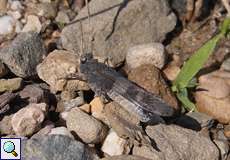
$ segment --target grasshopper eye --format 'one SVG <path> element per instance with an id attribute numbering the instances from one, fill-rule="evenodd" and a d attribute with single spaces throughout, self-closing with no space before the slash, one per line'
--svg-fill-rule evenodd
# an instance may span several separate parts
<path id="1" fill-rule="evenodd" d="M 83 57 L 80 58 L 80 62 L 83 63 L 85 63 L 87 60 L 87 58 L 83 56 Z"/>

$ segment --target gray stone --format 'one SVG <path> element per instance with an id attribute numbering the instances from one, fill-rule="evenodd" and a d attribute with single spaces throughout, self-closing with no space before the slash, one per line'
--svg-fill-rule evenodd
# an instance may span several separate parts
<path id="1" fill-rule="evenodd" d="M 36 70 L 36 66 L 42 61 L 42 57 L 46 54 L 45 48 L 40 35 L 36 33 L 32 32 L 27 32 L 29 33 L 22 33 L 18 35 L 10 45 L 0 50 L 0 58 L 15 75 L 25 78 L 25 77 L 29 77 L 33 76 L 37 74 Z"/>
<path id="2" fill-rule="evenodd" d="M 78 53 L 80 52 L 81 40 L 81 34 L 80 25 L 79 19 L 81 19 L 83 30 L 84 40 L 85 52 L 89 52 L 91 43 L 89 39 L 93 38 L 92 47 L 93 53 L 95 53 L 95 57 L 97 57 L 101 60 L 108 58 L 109 62 L 112 66 L 117 66 L 121 64 L 125 59 L 128 48 L 140 44 L 144 44 L 154 42 L 160 42 L 164 40 L 165 36 L 168 32 L 172 31 L 176 24 L 176 17 L 171 11 L 168 5 L 168 2 L 164 0 L 156 0 L 152 1 L 148 0 L 134 0 L 130 1 L 116 0 L 117 1 L 111 0 L 94 0 L 89 3 L 90 10 L 91 14 L 91 27 L 89 26 L 87 18 L 87 9 L 86 7 L 81 10 L 76 18 L 76 22 L 70 25 L 66 26 L 63 30 L 61 37 L 64 49 L 73 50 Z M 93 37 L 89 38 L 90 34 Z"/>
<path id="3" fill-rule="evenodd" d="M 6 15 L 1 17 L 0 18 L 0 25 L 1 23 L 0 28 L 0 35 L 5 35 L 13 33 L 16 22 L 13 18 L 13 17 Z"/>
<path id="4" fill-rule="evenodd" d="M 22 159 L 29 160 L 81 160 L 93 160 L 94 155 L 93 155 L 85 145 L 67 136 L 59 135 L 48 135 L 50 136 L 45 136 L 37 138 L 35 138 L 23 141 L 22 148 Z"/>
<path id="5" fill-rule="evenodd" d="M 30 103 L 38 103 L 47 102 L 48 97 L 45 96 L 47 96 L 44 90 L 37 85 L 27 85 L 19 94 L 22 99 L 24 99 Z"/>
<path id="6" fill-rule="evenodd" d="M 107 134 L 108 130 L 108 128 L 103 124 L 99 121 L 86 113 L 80 110 L 79 108 L 75 107 L 76 108 L 71 109 L 67 115 L 66 120 L 66 125 L 68 129 L 72 134 L 76 134 L 83 142 L 87 143 L 91 143 L 95 144 L 103 142 Z"/>
<path id="7" fill-rule="evenodd" d="M 164 156 L 166 160 L 176 160 L 180 159 L 193 160 L 205 160 L 210 159 L 215 160 L 219 160 L 219 152 L 216 146 L 215 145 L 210 139 L 203 136 L 199 133 L 192 130 L 183 128 L 175 125 L 170 125 L 158 124 L 160 125 L 151 126 L 147 126 L 146 131 L 147 135 L 153 139 L 156 145 L 157 149 L 161 151 L 157 153 L 160 154 Z"/>
<path id="8" fill-rule="evenodd" d="M 57 22 L 62 23 L 69 23 L 70 21 L 70 19 L 67 13 L 63 11 L 59 11 L 56 18 L 55 19 Z"/>
<path id="9" fill-rule="evenodd" d="M 143 44 L 139 45 L 129 48 L 129 49 L 126 56 L 126 62 L 129 69 L 133 69 L 141 66 L 142 65 L 146 65 L 148 64 L 153 65 L 158 68 L 161 69 L 165 64 L 166 57 L 164 47 L 161 43 L 151 43 L 147 44 Z"/>

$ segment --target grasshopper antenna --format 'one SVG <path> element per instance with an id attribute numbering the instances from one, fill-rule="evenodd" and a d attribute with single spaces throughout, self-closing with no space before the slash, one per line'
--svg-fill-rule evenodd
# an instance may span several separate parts
<path id="1" fill-rule="evenodd" d="M 89 46 L 89 51 L 92 55 L 93 50 L 92 45 L 92 29 L 91 25 L 90 12 L 89 4 L 89 0 L 85 0 L 85 2 L 87 9 L 87 13 L 88 19 L 87 17 L 88 21 L 89 31 L 90 32 L 88 38 L 88 43 L 91 43 L 89 44 L 90 48 Z"/>

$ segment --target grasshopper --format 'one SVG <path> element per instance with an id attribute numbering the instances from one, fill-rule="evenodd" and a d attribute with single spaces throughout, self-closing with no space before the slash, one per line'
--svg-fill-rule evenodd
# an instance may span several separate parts
<path id="1" fill-rule="evenodd" d="M 135 115 L 143 122 L 147 122 L 151 120 L 161 116 L 165 117 L 169 117 L 174 115 L 174 109 L 165 102 L 160 98 L 153 94 L 147 91 L 142 88 L 124 77 L 114 69 L 108 66 L 104 63 L 99 62 L 95 59 L 94 59 L 92 53 L 86 54 L 81 54 L 80 61 L 79 74 L 70 75 L 69 78 L 74 78 L 86 81 L 97 96 L 101 96 L 107 99 L 110 99 L 114 101 L 119 104 L 131 113 Z M 89 8 L 88 9 L 88 18 L 90 17 Z M 88 1 L 88 0 L 85 1 L 88 8 Z M 90 19 L 89 22 L 90 24 Z M 83 39 L 83 34 L 82 37 Z"/>

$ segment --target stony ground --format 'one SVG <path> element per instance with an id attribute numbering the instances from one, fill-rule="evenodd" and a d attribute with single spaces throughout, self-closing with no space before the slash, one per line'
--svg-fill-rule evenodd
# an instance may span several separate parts
<path id="1" fill-rule="evenodd" d="M 108 160 L 230 160 L 230 57 L 230 47 L 228 38 L 221 41 L 201 71 L 198 75 L 199 84 L 197 88 L 191 92 L 191 98 L 195 102 L 199 112 L 185 112 L 177 99 L 170 89 L 170 85 L 175 78 L 184 62 L 201 46 L 218 31 L 218 27 L 227 13 L 220 2 L 213 1 L 203 6 L 201 13 L 190 22 L 185 22 L 186 8 L 186 0 L 141 0 L 124 1 L 120 0 L 91 0 L 89 4 L 90 16 L 88 20 L 88 10 L 82 0 L 0 0 L 0 131 L 1 137 L 21 137 L 23 141 L 22 157 L 27 160 L 92 160 L 100 159 Z M 81 52 L 87 52 L 92 51 L 96 59 L 101 62 L 107 60 L 107 64 L 144 89 L 162 98 L 180 114 L 165 120 L 165 123 L 158 124 L 140 123 L 140 120 L 115 102 L 97 97 L 86 82 L 73 79 L 66 79 L 67 75 L 79 72 L 79 62 Z"/>

